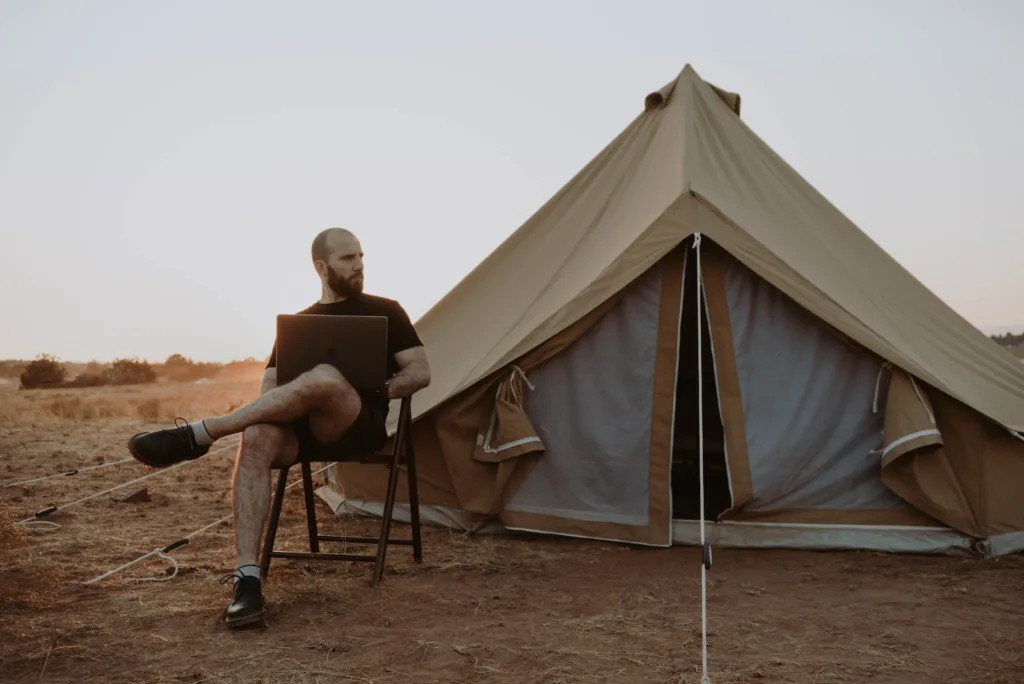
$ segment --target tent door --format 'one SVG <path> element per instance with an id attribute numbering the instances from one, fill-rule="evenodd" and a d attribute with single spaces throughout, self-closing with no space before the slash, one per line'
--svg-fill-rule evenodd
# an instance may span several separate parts
<path id="1" fill-rule="evenodd" d="M 687 253 L 682 246 L 674 250 L 630 284 L 622 299 L 584 336 L 567 349 L 528 373 L 534 388 L 527 396 L 525 410 L 546 448 L 500 515 L 505 528 L 659 546 L 671 546 L 670 460 L 683 282 Z"/>
<path id="2" fill-rule="evenodd" d="M 680 318 L 679 357 L 675 395 L 671 478 L 672 500 L 672 518 L 676 520 L 698 520 L 700 516 L 698 402 L 698 342 L 697 319 L 698 272 L 692 237 L 685 243 L 691 254 L 684 278 L 682 314 Z M 716 371 L 704 290 L 701 286 L 700 326 L 701 364 L 702 369 L 705 520 L 715 520 L 733 505 L 725 449 L 725 441 L 718 394 Z"/>

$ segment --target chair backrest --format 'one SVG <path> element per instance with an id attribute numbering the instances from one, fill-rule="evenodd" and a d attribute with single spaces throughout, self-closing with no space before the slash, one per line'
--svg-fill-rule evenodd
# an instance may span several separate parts
<path id="1" fill-rule="evenodd" d="M 391 449 L 381 453 L 385 453 L 390 456 L 394 456 L 401 447 L 408 437 L 407 433 L 411 428 L 412 421 L 411 416 L 411 396 L 401 398 L 398 421 L 395 434 L 388 439 L 391 441 Z"/>

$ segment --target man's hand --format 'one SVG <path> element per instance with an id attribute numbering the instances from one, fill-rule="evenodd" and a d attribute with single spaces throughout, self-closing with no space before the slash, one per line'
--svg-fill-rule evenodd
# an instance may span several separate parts
<path id="1" fill-rule="evenodd" d="M 424 347 L 417 346 L 395 354 L 395 359 L 401 370 L 391 378 L 387 385 L 388 399 L 404 398 L 430 385 L 430 370 Z"/>

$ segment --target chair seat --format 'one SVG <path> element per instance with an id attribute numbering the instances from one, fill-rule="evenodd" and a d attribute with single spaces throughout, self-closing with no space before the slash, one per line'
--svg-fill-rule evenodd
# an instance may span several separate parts
<path id="1" fill-rule="evenodd" d="M 411 398 L 402 398 L 398 428 L 390 447 L 371 453 L 357 453 L 313 447 L 300 443 L 299 455 L 295 464 L 276 468 L 279 472 L 260 563 L 262 577 L 268 577 L 271 558 L 281 558 L 375 562 L 370 586 L 377 586 L 382 578 L 388 543 L 412 546 L 415 563 L 422 563 L 422 551 L 415 460 L 411 430 Z M 319 534 L 316 519 L 311 462 L 383 465 L 389 468 L 388 484 L 379 538 L 361 537 L 349 537 Z M 288 472 L 295 465 L 301 467 L 310 552 L 280 552 L 274 550 Z M 411 539 L 390 539 L 390 533 L 399 474 L 402 465 L 406 466 L 410 507 Z M 320 542 L 363 543 L 375 543 L 378 547 L 375 555 L 320 553 Z"/>

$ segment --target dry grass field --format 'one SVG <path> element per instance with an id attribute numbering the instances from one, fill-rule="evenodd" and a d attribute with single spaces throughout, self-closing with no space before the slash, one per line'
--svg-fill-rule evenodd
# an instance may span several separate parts
<path id="1" fill-rule="evenodd" d="M 228 515 L 231 448 L 201 460 L 68 508 L 47 518 L 61 527 L 29 533 L 10 524 L 52 503 L 61 505 L 153 472 L 131 462 L 0 491 L 0 682 L 183 682 L 238 683 L 359 682 L 379 684 L 446 682 L 502 683 L 693 682 L 700 681 L 699 554 L 693 549 L 650 550 L 579 540 L 502 536 L 468 538 L 432 527 L 425 531 L 425 564 L 413 566 L 406 549 L 393 547 L 383 586 L 368 587 L 369 566 L 276 561 L 265 590 L 270 603 L 268 629 L 232 634 L 217 621 L 231 590 L 217 581 L 233 567 L 231 523 L 215 526 L 172 553 L 180 568 L 171 578 L 167 561 L 155 558 L 92 586 L 81 583 Z M 1024 560 L 1018 557 L 987 561 L 959 558 L 717 549 L 709 590 L 711 681 L 717 684 L 744 682 L 965 682 L 1024 682 Z M 16 392 L 13 385 L 0 386 L 0 484 L 126 458 L 125 439 L 135 431 L 229 409 L 253 396 L 256 378 L 238 381 L 125 388 Z M 292 489 L 284 511 L 282 545 L 301 546 L 304 531 L 299 488 Z M 374 522 L 334 517 L 322 510 L 326 530 L 372 530 Z M 131 504 L 121 499 L 143 485 L 149 498 Z"/>

